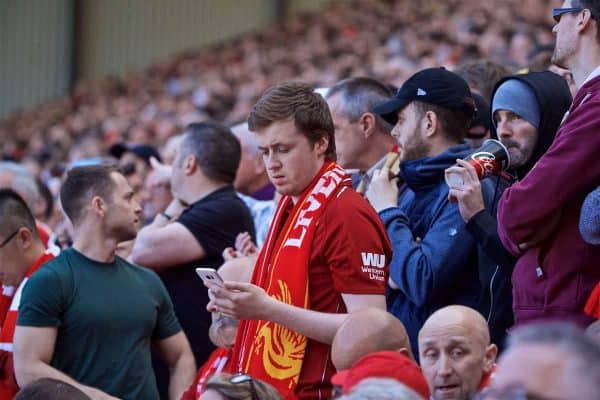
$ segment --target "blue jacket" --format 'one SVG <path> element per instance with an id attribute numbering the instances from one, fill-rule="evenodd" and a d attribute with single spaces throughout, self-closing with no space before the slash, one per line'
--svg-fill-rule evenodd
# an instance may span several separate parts
<path id="1" fill-rule="evenodd" d="M 483 252 L 465 226 L 457 205 L 448 202 L 448 188 L 444 179 L 444 170 L 455 164 L 457 158 L 464 158 L 472 151 L 467 144 L 451 147 L 439 155 L 401 163 L 401 175 L 406 182 L 405 190 L 400 190 L 398 206 L 380 211 L 380 216 L 385 225 L 393 247 L 393 255 L 390 266 L 390 276 L 399 288 L 388 290 L 388 310 L 403 322 L 408 332 L 413 349 L 417 355 L 417 335 L 428 316 L 436 310 L 446 305 L 461 304 L 477 309 L 488 319 L 492 319 L 493 302 L 505 299 L 508 303 L 503 309 L 510 313 L 510 285 L 501 284 L 504 294 L 493 293 L 499 281 L 510 282 L 510 277 L 505 275 Z M 496 178 L 481 181 L 487 208 L 495 215 L 495 204 L 500 196 Z"/>

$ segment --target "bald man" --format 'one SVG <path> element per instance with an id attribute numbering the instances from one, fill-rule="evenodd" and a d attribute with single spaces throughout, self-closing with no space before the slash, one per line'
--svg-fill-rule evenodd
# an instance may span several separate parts
<path id="1" fill-rule="evenodd" d="M 349 369 L 354 363 L 365 355 L 384 350 L 399 351 L 414 360 L 408 336 L 405 328 L 401 322 L 391 314 L 383 310 L 370 308 L 350 314 L 337 331 L 332 344 L 332 362 L 338 371 Z"/>
<path id="2" fill-rule="evenodd" d="M 441 309 L 432 314 L 426 321 L 418 335 L 419 353 L 421 367 L 429 385 L 432 394 L 431 398 L 437 400 L 463 400 L 470 399 L 479 389 L 482 381 L 492 369 L 498 352 L 496 345 L 490 343 L 490 336 L 488 326 L 483 316 L 473 309 L 463 306 L 449 306 Z"/>
<path id="3" fill-rule="evenodd" d="M 258 148 L 258 144 L 253 133 L 249 131 L 247 123 L 245 122 L 234 126 L 230 129 L 240 142 L 241 148 L 241 157 L 234 184 L 235 189 L 241 193 L 252 197 L 258 200 L 272 200 L 275 192 L 274 187 L 270 182 L 268 178 L 265 166 Z"/>

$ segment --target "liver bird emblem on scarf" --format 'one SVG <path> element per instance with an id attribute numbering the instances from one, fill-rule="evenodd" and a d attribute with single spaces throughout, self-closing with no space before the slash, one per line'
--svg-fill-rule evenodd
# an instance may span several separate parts
<path id="1" fill-rule="evenodd" d="M 307 338 L 300 334 L 276 323 L 264 321 L 266 322 L 259 330 L 258 334 L 255 339 L 255 348 L 258 349 L 264 345 L 263 356 L 263 363 L 265 370 L 272 378 L 279 379 L 290 379 L 297 384 L 307 343 Z M 291 305 L 291 296 L 289 288 L 285 282 L 278 280 L 278 284 L 281 295 L 274 295 L 275 299 Z"/>

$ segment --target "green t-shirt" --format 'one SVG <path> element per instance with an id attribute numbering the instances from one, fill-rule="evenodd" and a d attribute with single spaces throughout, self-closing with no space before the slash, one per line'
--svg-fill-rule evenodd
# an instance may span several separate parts
<path id="1" fill-rule="evenodd" d="M 19 311 L 17 325 L 33 327 L 58 327 L 58 333 L 51 365 L 83 384 L 91 386 L 123 399 L 159 399 L 151 361 L 151 341 L 164 339 L 178 333 L 181 329 L 168 294 L 158 276 L 152 271 L 133 265 L 118 257 L 111 263 L 102 263 L 94 261 L 73 249 L 68 249 L 38 270 L 28 281 L 23 290 Z"/>

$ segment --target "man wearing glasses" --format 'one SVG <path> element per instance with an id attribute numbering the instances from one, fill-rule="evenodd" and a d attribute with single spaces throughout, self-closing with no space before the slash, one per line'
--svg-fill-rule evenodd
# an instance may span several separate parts
<path id="1" fill-rule="evenodd" d="M 38 270 L 41 265 L 53 258 L 52 252 L 47 251 L 37 231 L 35 219 L 24 200 L 12 189 L 0 189 L 0 241 L 0 280 L 2 284 L 2 292 L 0 296 L 0 399 L 12 398 L 18 391 L 13 368 L 13 338 L 22 289 L 29 277 Z"/>
<path id="2" fill-rule="evenodd" d="M 600 271 L 597 267 L 600 259 L 600 247 L 584 243 L 578 228 L 579 218 L 583 198 L 600 183 L 600 164 L 597 160 L 600 149 L 600 115 L 600 35 L 598 21 L 600 14 L 600 0 L 566 0 L 562 7 L 552 12 L 557 22 L 553 29 L 557 41 L 551 62 L 571 71 L 579 89 L 552 145 L 526 177 L 505 191 L 498 208 L 498 233 L 506 248 L 519 258 L 513 273 L 513 308 L 517 325 L 541 319 L 563 319 L 585 326 L 593 320 L 584 313 L 584 305 L 594 286 L 600 279 Z"/>

